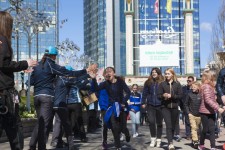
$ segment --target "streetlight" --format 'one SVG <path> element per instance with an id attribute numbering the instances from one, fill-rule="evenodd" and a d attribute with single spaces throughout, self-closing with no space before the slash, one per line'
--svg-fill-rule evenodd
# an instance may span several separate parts
<path id="1" fill-rule="evenodd" d="M 33 10 L 30 8 L 23 8 L 19 9 L 18 13 L 15 18 L 14 20 L 17 25 L 18 25 L 16 30 L 18 31 L 20 30 L 24 31 L 22 32 L 27 38 L 29 54 L 29 58 L 31 58 L 31 48 L 32 40 L 37 33 L 46 31 L 46 27 L 49 27 L 52 21 L 52 18 L 44 13 L 41 13 L 35 10 Z M 30 110 L 30 72 L 28 75 L 28 83 L 27 102 L 27 108 L 29 112 Z"/>

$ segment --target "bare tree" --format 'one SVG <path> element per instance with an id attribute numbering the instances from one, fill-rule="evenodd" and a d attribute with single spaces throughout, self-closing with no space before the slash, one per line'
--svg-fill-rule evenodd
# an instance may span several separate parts
<path id="1" fill-rule="evenodd" d="M 211 44 L 211 53 L 209 59 L 209 67 L 215 71 L 217 75 L 220 70 L 221 69 L 225 67 L 225 31 L 225 2 L 223 1 L 221 1 L 221 6 L 218 12 L 218 16 L 217 20 L 212 29 Z"/>

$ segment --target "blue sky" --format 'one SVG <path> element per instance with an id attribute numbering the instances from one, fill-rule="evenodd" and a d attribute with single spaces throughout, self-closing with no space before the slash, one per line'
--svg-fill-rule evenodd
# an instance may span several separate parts
<path id="1" fill-rule="evenodd" d="M 83 51 L 84 39 L 83 30 L 83 0 L 59 0 L 59 20 L 69 19 L 68 20 L 68 21 L 61 26 L 63 27 L 59 29 L 59 38 L 61 42 L 67 38 L 68 38 L 75 43 L 81 48 L 81 54 Z M 215 23 L 220 5 L 222 0 L 199 0 L 200 2 L 200 35 L 201 63 L 201 67 L 204 67 L 207 63 L 210 52 L 210 45 L 212 28 L 214 23 Z"/>

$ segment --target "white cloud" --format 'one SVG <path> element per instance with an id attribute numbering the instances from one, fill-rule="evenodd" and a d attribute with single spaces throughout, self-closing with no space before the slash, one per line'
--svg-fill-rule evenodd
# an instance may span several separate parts
<path id="1" fill-rule="evenodd" d="M 203 22 L 200 24 L 200 28 L 201 30 L 211 32 L 212 31 L 212 27 L 211 23 L 207 22 Z"/>

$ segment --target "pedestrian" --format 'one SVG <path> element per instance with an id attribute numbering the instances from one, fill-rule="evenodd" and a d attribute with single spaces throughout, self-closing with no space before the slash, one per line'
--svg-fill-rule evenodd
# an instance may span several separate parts
<path id="1" fill-rule="evenodd" d="M 95 78 L 94 80 L 93 78 L 94 88 L 95 90 L 99 91 L 103 89 L 104 89 L 107 91 L 109 98 L 109 107 L 106 113 L 104 120 L 106 121 L 110 121 L 112 127 L 114 139 L 114 141 L 116 149 L 121 149 L 120 137 L 121 131 L 121 126 L 123 126 L 120 121 L 122 116 L 121 114 L 120 116 L 121 108 L 121 107 L 125 107 L 126 103 L 130 96 L 130 91 L 124 80 L 121 79 L 115 76 L 115 69 L 112 67 L 108 67 L 105 69 L 107 81 L 102 82 L 102 84 L 98 85 Z M 126 141 L 129 142 L 130 140 L 130 135 L 126 135 Z"/>
<path id="2" fill-rule="evenodd" d="M 174 150 L 175 148 L 173 144 L 173 137 L 175 129 L 176 124 L 177 122 L 177 118 L 179 114 L 178 107 L 178 103 L 182 97 L 182 89 L 181 85 L 177 79 L 176 75 L 173 69 L 169 68 L 165 70 L 165 81 L 161 82 L 158 89 L 158 97 L 161 101 L 162 107 L 162 113 L 166 126 L 166 135 L 168 142 L 168 149 L 170 150 Z"/>
<path id="3" fill-rule="evenodd" d="M 129 108 L 129 113 L 131 118 L 132 128 L 133 138 L 137 137 L 139 134 L 138 135 L 138 130 L 140 123 L 140 115 L 141 99 L 141 95 L 142 94 L 138 93 L 138 86 L 137 84 L 133 84 L 132 86 L 132 90 L 129 103 L 128 102 Z"/>
<path id="4" fill-rule="evenodd" d="M 67 101 L 67 106 L 69 113 L 69 119 L 71 123 L 73 135 L 74 135 L 74 139 L 78 134 L 79 139 L 80 137 L 81 142 L 87 142 L 88 139 L 87 139 L 85 130 L 84 125 L 83 116 L 83 112 L 82 108 L 83 108 L 82 100 L 80 94 L 80 90 L 84 88 L 86 88 L 87 84 L 89 84 L 89 79 L 88 81 L 87 76 L 83 75 L 85 76 L 79 77 L 79 80 L 81 80 L 77 83 L 71 86 L 70 87 L 68 96 Z"/>
<path id="5" fill-rule="evenodd" d="M 94 70 L 98 67 L 95 65 L 89 66 L 89 68 L 78 71 L 70 71 L 68 70 L 64 67 L 56 64 L 55 61 L 58 54 L 56 47 L 52 46 L 50 46 L 43 56 L 41 60 L 35 68 L 34 66 L 34 70 L 31 75 L 31 80 L 30 84 L 34 86 L 34 101 L 35 109 L 37 113 L 38 121 L 33 131 L 30 141 L 29 145 L 31 150 L 36 149 L 36 145 L 38 141 L 38 149 L 45 150 L 46 148 L 46 144 L 50 130 L 51 124 L 52 124 L 53 114 L 53 101 L 55 93 L 54 90 L 54 83 L 56 76 L 56 75 L 61 76 L 70 76 L 77 77 L 81 75 L 86 73 L 91 70 Z"/>
<path id="6" fill-rule="evenodd" d="M 32 67 L 36 65 L 37 63 L 36 61 L 29 59 L 17 62 L 12 60 L 13 58 L 13 50 L 11 46 L 11 42 L 13 25 L 13 19 L 11 15 L 7 12 L 3 11 L 0 11 L 0 47 L 0 138 L 1 136 L 2 130 L 5 130 L 7 136 L 9 140 L 10 146 L 12 150 L 21 150 L 23 149 L 23 145 L 22 126 L 21 120 L 19 114 L 19 98 L 20 100 L 18 93 L 14 87 L 15 83 L 14 78 L 14 72 L 18 72 L 21 71 L 26 70 L 26 72 L 31 72 L 32 70 L 27 67 Z"/>
<path id="7" fill-rule="evenodd" d="M 183 95 L 181 103 L 181 108 L 183 111 L 183 113 L 185 121 L 185 131 L 186 139 L 189 140 L 191 139 L 191 128 L 189 118 L 188 112 L 187 114 L 186 109 L 184 109 L 184 105 L 185 101 L 187 98 L 186 98 L 189 92 L 190 94 L 192 91 L 192 89 L 191 88 L 194 81 L 194 77 L 192 76 L 188 76 L 187 81 L 187 85 L 183 86 L 182 89 Z"/>
<path id="8" fill-rule="evenodd" d="M 62 132 L 61 127 L 62 126 L 65 132 L 67 138 L 69 149 L 75 149 L 73 142 L 73 139 L 71 125 L 69 118 L 69 111 L 67 107 L 67 99 L 70 87 L 77 84 L 84 79 L 88 78 L 89 76 L 88 74 L 84 73 L 84 75 L 80 77 L 75 78 L 71 78 L 67 77 L 59 76 L 56 78 L 55 89 L 55 94 L 53 102 L 53 108 L 55 112 L 55 123 L 53 127 L 53 131 L 52 138 L 51 146 L 58 148 L 62 148 L 63 146 L 62 134 L 60 133 Z M 71 71 L 74 69 L 70 66 L 66 66 L 66 69 L 70 71 Z"/>
<path id="9" fill-rule="evenodd" d="M 197 148 L 199 144 L 198 133 L 199 127 L 200 129 L 201 119 L 199 111 L 200 106 L 201 102 L 200 88 L 201 86 L 199 82 L 196 81 L 192 83 L 192 88 L 191 86 L 192 92 L 188 93 L 186 100 L 184 104 L 185 112 L 188 114 L 190 122 L 191 127 L 192 143 L 194 148 Z"/>
<path id="10" fill-rule="evenodd" d="M 201 150 L 205 149 L 204 144 L 204 142 L 206 138 L 206 134 L 209 133 L 209 137 L 211 148 L 211 150 L 215 150 L 216 149 L 215 140 L 215 119 L 216 121 L 215 114 L 216 112 L 223 113 L 224 111 L 224 109 L 220 108 L 219 105 L 216 100 L 215 91 L 214 76 L 212 72 L 210 71 L 206 71 L 208 72 L 203 72 L 202 77 L 201 96 L 201 102 L 199 111 L 201 114 L 202 130 L 200 136 L 200 143 L 198 147 L 199 150 Z"/>
<path id="11" fill-rule="evenodd" d="M 142 107 L 145 108 L 146 106 L 148 115 L 149 126 L 151 137 L 151 142 L 149 146 L 150 147 L 160 147 L 161 145 L 162 127 L 163 127 L 162 123 L 163 119 L 161 108 L 161 101 L 157 96 L 159 84 L 164 81 L 161 71 L 159 68 L 153 68 L 151 71 L 151 73 L 148 79 L 144 84 L 143 92 L 142 97 Z"/>

